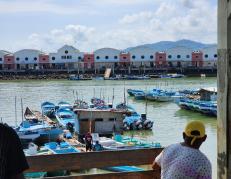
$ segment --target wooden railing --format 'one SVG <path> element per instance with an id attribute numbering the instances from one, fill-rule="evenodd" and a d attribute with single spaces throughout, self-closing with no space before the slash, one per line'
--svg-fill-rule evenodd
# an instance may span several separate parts
<path id="1" fill-rule="evenodd" d="M 74 170 L 96 168 L 100 168 L 113 166 L 130 165 L 146 165 L 151 164 L 156 156 L 160 153 L 162 149 L 138 149 L 134 150 L 109 151 L 97 152 L 91 152 L 81 153 L 67 154 L 51 155 L 33 156 L 27 157 L 28 162 L 30 167 L 31 168 L 25 172 L 55 171 L 58 170 Z M 100 174 L 82 175 L 74 176 L 56 177 L 52 177 L 52 179 L 80 179 L 91 178 L 96 179 L 100 178 L 104 179 L 108 178 L 112 179 L 117 178 L 124 178 L 122 179 L 132 178 L 139 179 L 137 178 L 147 179 L 151 178 L 160 179 L 160 170 L 146 170 L 148 171 L 130 172 L 124 172 L 110 173 Z"/>

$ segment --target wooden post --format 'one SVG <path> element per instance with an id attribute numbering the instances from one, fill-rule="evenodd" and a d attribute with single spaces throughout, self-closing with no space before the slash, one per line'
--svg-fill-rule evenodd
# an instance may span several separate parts
<path id="1" fill-rule="evenodd" d="M 218 3 L 218 120 L 217 133 L 218 133 L 217 137 L 218 143 L 217 142 L 218 147 L 217 160 L 218 165 L 217 172 L 217 178 L 222 179 L 227 179 L 231 178 L 231 88 L 231 75 L 230 71 L 231 67 L 231 55 L 230 51 L 231 43 L 231 27 L 230 12 L 228 6 L 228 4 L 230 8 L 230 2 L 227 0 L 219 0 Z"/>

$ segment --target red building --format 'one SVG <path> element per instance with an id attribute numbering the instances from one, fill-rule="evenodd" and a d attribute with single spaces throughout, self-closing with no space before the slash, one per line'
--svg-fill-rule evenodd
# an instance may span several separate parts
<path id="1" fill-rule="evenodd" d="M 119 58 L 119 62 L 121 66 L 126 66 L 130 65 L 130 53 L 120 53 Z"/>
<path id="2" fill-rule="evenodd" d="M 49 55 L 44 54 L 40 54 L 39 57 L 39 67 L 43 69 L 47 69 L 50 68 Z"/>
<path id="3" fill-rule="evenodd" d="M 11 69 L 15 69 L 15 62 L 14 55 L 10 55 L 12 54 L 8 55 L 5 55 L 4 57 L 3 68 L 6 69 L 10 70 Z"/>
<path id="4" fill-rule="evenodd" d="M 203 53 L 200 51 L 196 51 L 192 52 L 192 66 L 198 67 L 202 67 L 203 65 Z"/>
<path id="5" fill-rule="evenodd" d="M 83 63 L 84 61 L 84 68 L 89 69 L 94 68 L 94 54 L 84 54 Z"/>
<path id="6" fill-rule="evenodd" d="M 156 52 L 155 55 L 155 66 L 158 67 L 166 67 L 167 66 L 166 53 L 164 52 Z"/>

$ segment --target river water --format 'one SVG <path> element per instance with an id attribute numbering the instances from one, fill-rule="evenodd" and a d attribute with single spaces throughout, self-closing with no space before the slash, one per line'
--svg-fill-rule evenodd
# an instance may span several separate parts
<path id="1" fill-rule="evenodd" d="M 20 103 L 21 97 L 23 102 L 23 109 L 27 106 L 35 110 L 40 110 L 41 103 L 45 101 L 50 101 L 57 104 L 61 100 L 73 103 L 77 93 L 79 98 L 89 101 L 94 96 L 104 98 L 106 102 L 112 102 L 113 87 L 115 96 L 114 104 L 124 101 L 124 89 L 131 88 L 148 90 L 157 87 L 163 89 L 179 90 L 180 89 L 195 89 L 203 87 L 214 87 L 217 85 L 216 78 L 184 78 L 180 79 L 156 79 L 140 81 L 111 81 L 107 80 L 77 81 L 60 80 L 58 81 L 41 81 L 37 80 L 31 81 L 0 81 L 0 117 L 2 117 L 3 121 L 11 125 L 14 125 L 22 120 L 21 109 L 21 105 Z M 206 141 L 202 146 L 201 149 L 208 157 L 211 161 L 213 166 L 213 178 L 216 178 L 216 161 L 217 139 L 216 135 L 217 131 L 216 122 L 216 118 L 204 116 L 200 114 L 182 110 L 174 103 L 160 103 L 149 101 L 147 108 L 147 117 L 152 120 L 154 120 L 154 126 L 152 131 L 138 132 L 140 131 L 128 132 L 127 135 L 136 135 L 148 141 L 159 142 L 164 146 L 174 143 L 182 141 L 182 132 L 187 122 L 197 119 L 203 121 L 206 126 L 206 130 L 208 137 Z M 125 98 L 129 104 L 133 106 L 139 113 L 145 113 L 145 101 L 137 101 L 130 97 L 126 94 Z M 17 111 L 15 116 L 15 95 L 17 99 L 16 105 Z"/>

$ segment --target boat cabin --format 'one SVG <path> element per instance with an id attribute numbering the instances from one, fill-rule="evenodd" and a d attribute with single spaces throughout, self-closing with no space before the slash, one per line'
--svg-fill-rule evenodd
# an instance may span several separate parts
<path id="1" fill-rule="evenodd" d="M 200 96 L 200 100 L 205 101 L 216 101 L 217 99 L 217 88 L 209 87 L 211 88 L 201 88 L 199 91 Z"/>
<path id="2" fill-rule="evenodd" d="M 90 109 L 76 109 L 75 112 L 77 114 L 78 118 L 78 128 L 76 128 L 76 132 L 78 135 L 83 137 L 88 132 L 94 133 L 98 133 L 101 136 L 110 136 L 115 132 L 122 132 L 123 125 L 123 121 L 126 112 L 122 111 L 114 110 L 108 110 Z"/>

